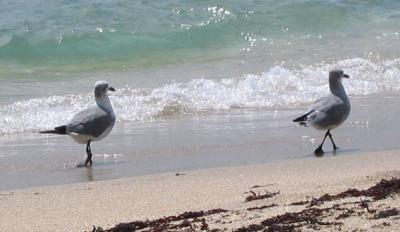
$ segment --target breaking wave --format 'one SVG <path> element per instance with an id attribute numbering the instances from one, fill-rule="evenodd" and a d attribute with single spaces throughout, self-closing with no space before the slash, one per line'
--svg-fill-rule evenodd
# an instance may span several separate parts
<path id="1" fill-rule="evenodd" d="M 119 90 L 110 97 L 118 121 L 134 121 L 151 120 L 159 117 L 207 111 L 229 110 L 235 108 L 257 108 L 274 109 L 293 108 L 312 101 L 328 92 L 327 75 L 330 68 L 340 67 L 353 78 L 344 81 L 345 88 L 350 96 L 374 94 L 385 91 L 400 91 L 400 59 L 376 62 L 360 58 L 352 59 L 342 60 L 332 64 L 321 64 L 290 70 L 280 66 L 275 66 L 260 74 L 250 74 L 243 76 L 218 80 L 206 79 L 194 79 L 188 82 L 182 83 L 173 82 L 158 88 L 148 89 L 127 87 Z M 93 104 L 92 92 L 78 95 L 53 96 L 19 101 L 8 105 L 0 106 L 0 133 L 5 134 L 23 132 L 33 132 L 66 123 L 78 111 Z"/>

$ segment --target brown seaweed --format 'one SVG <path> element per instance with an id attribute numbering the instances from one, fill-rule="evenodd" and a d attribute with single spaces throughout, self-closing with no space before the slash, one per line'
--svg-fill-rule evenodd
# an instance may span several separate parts
<path id="1" fill-rule="evenodd" d="M 292 232 L 297 231 L 296 227 L 297 228 L 304 226 L 308 226 L 312 228 L 322 225 L 342 225 L 342 222 L 327 222 L 322 220 L 324 213 L 333 210 L 336 206 L 326 208 L 322 208 L 324 209 L 314 207 L 305 209 L 299 212 L 290 212 L 263 220 L 260 224 L 254 224 L 244 227 L 235 230 L 235 232 L 260 231 L 260 230 L 265 231 L 288 232 Z"/>
<path id="2" fill-rule="evenodd" d="M 342 192 L 335 195 L 325 194 L 318 198 L 313 198 L 310 203 L 310 206 L 318 205 L 326 201 L 330 201 L 337 200 L 349 197 L 372 197 L 373 200 L 380 200 L 385 198 L 394 193 L 400 193 L 400 179 L 396 178 L 392 178 L 391 180 L 382 179 L 379 183 L 365 190 L 351 189 Z"/>
<path id="3" fill-rule="evenodd" d="M 313 206 L 322 204 L 327 201 L 332 201 L 352 197 L 370 197 L 375 201 L 387 198 L 391 194 L 400 192 L 400 179 L 396 178 L 392 178 L 391 180 L 382 179 L 379 183 L 365 190 L 351 189 L 341 192 L 335 195 L 325 194 L 318 198 L 313 198 L 309 201 L 305 201 L 295 202 L 289 205 L 301 205 L 310 204 L 303 211 L 297 212 L 290 212 L 267 219 L 258 224 L 253 224 L 234 230 L 237 232 L 260 231 L 294 232 L 300 230 L 299 227 L 307 226 L 310 228 L 319 229 L 318 226 L 339 226 L 343 224 L 340 222 L 329 222 L 321 220 L 328 215 L 325 215 L 330 212 L 335 212 L 344 211 L 334 220 L 343 219 L 355 214 L 353 209 L 340 208 L 337 204 L 328 208 L 318 208 Z M 394 208 L 376 213 L 373 219 L 378 219 L 398 215 L 400 214 L 399 210 Z M 369 200 L 361 200 L 359 206 L 366 209 L 371 213 L 375 212 L 375 210 L 371 210 L 368 204 Z"/>
<path id="4" fill-rule="evenodd" d="M 189 219 L 196 219 L 200 217 L 210 216 L 208 215 L 223 213 L 228 211 L 224 209 L 212 209 L 214 210 L 202 211 L 195 211 L 185 212 L 177 216 L 170 216 L 157 219 L 153 220 L 139 221 L 135 221 L 127 223 L 121 223 L 110 229 L 104 230 L 100 227 L 94 227 L 92 232 L 133 232 L 139 230 L 148 229 L 144 231 L 152 232 L 167 231 L 165 230 L 172 229 L 188 227 L 194 230 L 193 226 Z M 206 224 L 205 220 L 200 220 L 201 224 L 201 228 L 208 228 L 208 224 Z M 183 221 L 179 224 L 171 224 L 178 221 Z"/>
<path id="5" fill-rule="evenodd" d="M 354 209 L 342 208 L 337 204 L 327 208 L 314 207 L 322 205 L 325 202 L 338 200 L 351 197 L 368 197 L 375 201 L 384 199 L 395 193 L 400 193 L 400 179 L 393 178 L 389 180 L 382 179 L 379 183 L 365 190 L 351 189 L 333 195 L 329 194 L 325 194 L 317 198 L 305 201 L 294 202 L 288 205 L 304 205 L 308 204 L 304 210 L 297 212 L 289 212 L 266 219 L 257 224 L 253 224 L 234 230 L 237 232 L 260 231 L 292 232 L 301 231 L 303 227 L 306 227 L 318 230 L 323 226 L 334 226 L 340 227 L 343 222 L 335 221 L 326 221 L 327 216 L 336 216 L 334 220 L 344 219 L 351 216 L 359 214 Z M 179 231 L 210 231 L 214 232 L 221 231 L 220 229 L 210 229 L 204 216 L 228 212 L 227 210 L 221 209 L 212 209 L 214 210 L 203 211 L 187 212 L 174 216 L 165 217 L 153 220 L 137 221 L 126 223 L 121 223 L 112 228 L 105 230 L 99 227 L 94 227 L 92 232 L 128 232 L 140 230 L 144 232 Z M 370 208 L 369 204 L 370 200 L 362 199 L 360 201 L 350 203 L 358 206 L 362 209 L 366 209 L 368 213 L 374 214 L 373 219 L 379 219 L 393 216 L 400 215 L 400 210 L 394 208 L 380 211 L 376 214 L 376 210 Z M 247 196 L 245 202 L 269 198 L 277 195 L 280 192 L 270 192 L 266 191 L 264 195 L 250 191 L 251 195 Z M 257 206 L 248 208 L 249 211 L 254 210 L 275 207 L 276 203 L 269 205 Z M 345 202 L 340 205 L 350 204 Z M 360 213 L 366 213 L 365 211 Z"/>
<path id="6" fill-rule="evenodd" d="M 250 191 L 248 192 L 252 195 L 250 195 L 246 197 L 245 202 L 251 202 L 249 201 L 259 200 L 263 199 L 270 198 L 279 194 L 281 192 L 277 191 L 279 192 L 271 192 L 265 191 L 265 194 L 259 194 L 261 193 L 256 194 L 254 191 Z"/>

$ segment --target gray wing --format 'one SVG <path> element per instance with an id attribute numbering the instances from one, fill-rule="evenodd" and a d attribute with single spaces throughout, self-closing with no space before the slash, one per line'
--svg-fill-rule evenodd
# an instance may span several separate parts
<path id="1" fill-rule="evenodd" d="M 106 129 L 113 126 L 115 121 L 115 117 L 112 113 L 108 113 L 100 108 L 95 106 L 82 111 L 74 116 L 70 122 L 67 126 L 67 131 L 79 134 L 90 135 L 95 137 L 99 137 Z"/>
<path id="2" fill-rule="evenodd" d="M 336 106 L 339 105 L 343 104 L 343 101 L 338 97 L 334 95 L 328 95 L 328 96 L 321 98 L 317 100 L 313 103 L 309 109 L 309 111 L 325 112 L 326 113 Z"/>
<path id="3" fill-rule="evenodd" d="M 344 121 L 347 118 L 348 112 L 346 103 L 344 102 L 338 97 L 334 95 L 329 95 L 329 96 L 322 98 L 318 100 L 310 107 L 310 111 L 314 111 L 307 117 L 311 123 L 318 124 L 323 127 L 327 127 L 333 125 L 337 125 Z"/>

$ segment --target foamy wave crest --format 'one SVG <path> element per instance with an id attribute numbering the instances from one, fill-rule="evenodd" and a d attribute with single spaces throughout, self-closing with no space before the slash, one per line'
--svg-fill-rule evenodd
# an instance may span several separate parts
<path id="1" fill-rule="evenodd" d="M 294 70 L 289 70 L 282 67 L 276 66 L 261 74 L 251 74 L 241 77 L 218 80 L 196 79 L 186 83 L 171 83 L 159 88 L 151 89 L 138 89 L 129 87 L 121 89 L 110 97 L 116 114 L 119 121 L 149 120 L 154 118 L 185 113 L 191 113 L 214 110 L 228 110 L 234 108 L 261 108 L 273 109 L 292 108 L 312 101 L 328 92 L 327 76 L 330 69 L 337 67 L 344 69 L 352 78 L 343 82 L 349 95 L 365 95 L 387 91 L 400 91 L 400 60 L 373 62 L 365 59 L 357 58 L 353 59 L 342 60 L 334 64 L 316 65 Z M 0 133 L 11 133 L 27 131 L 36 131 L 65 123 L 78 111 L 93 104 L 93 97 L 91 93 L 77 95 L 56 96 L 27 100 L 0 107 Z"/>

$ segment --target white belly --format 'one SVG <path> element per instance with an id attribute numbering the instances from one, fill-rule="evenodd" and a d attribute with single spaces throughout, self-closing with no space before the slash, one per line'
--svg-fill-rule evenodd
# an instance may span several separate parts
<path id="1" fill-rule="evenodd" d="M 88 143 L 89 139 L 91 141 L 95 140 L 95 138 L 93 136 L 81 134 L 71 133 L 69 134 L 77 143 L 84 144 Z"/>

